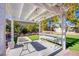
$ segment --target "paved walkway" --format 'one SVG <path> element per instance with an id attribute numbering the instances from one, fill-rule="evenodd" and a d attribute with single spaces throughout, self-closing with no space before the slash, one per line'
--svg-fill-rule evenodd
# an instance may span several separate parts
<path id="1" fill-rule="evenodd" d="M 79 35 L 79 33 L 72 32 L 68 32 L 65 34 L 72 35 Z"/>
<path id="2" fill-rule="evenodd" d="M 72 51 L 68 50 L 64 50 L 60 52 L 55 56 L 79 56 L 79 51 Z"/>

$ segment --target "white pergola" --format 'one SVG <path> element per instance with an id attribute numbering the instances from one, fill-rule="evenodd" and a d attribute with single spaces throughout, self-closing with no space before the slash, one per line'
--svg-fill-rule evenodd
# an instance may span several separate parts
<path id="1" fill-rule="evenodd" d="M 66 36 L 65 28 L 66 28 L 64 20 L 66 19 L 66 14 L 65 14 L 68 9 L 69 8 L 65 5 L 61 3 L 15 3 L 9 4 L 11 3 L 8 3 L 4 4 L 0 4 L 0 7 L 1 7 L 3 7 L 1 8 L 5 7 L 2 11 L 2 9 L 0 8 L 0 13 L 1 12 L 3 11 L 3 13 L 5 9 L 6 13 L 6 15 L 4 19 L 9 19 L 11 22 L 11 38 L 12 36 L 11 41 L 13 46 L 14 44 L 14 21 L 29 22 L 38 23 L 39 25 L 39 34 L 40 32 L 40 22 L 42 17 L 50 18 L 51 17 L 57 15 L 59 18 L 62 24 L 62 43 L 63 49 L 66 49 L 66 39 L 65 34 Z M 4 34 L 5 34 L 4 31 L 5 31 L 5 26 L 4 28 L 5 25 L 5 20 L 3 21 L 2 19 L 4 18 L 0 19 L 0 26 L 2 25 L 3 24 L 4 25 L 3 28 L 1 26 L 0 29 L 0 30 L 3 34 L 3 35 L 0 34 L 0 36 L 2 36 L 3 37 L 3 38 L 0 37 L 1 40 L 2 42 L 3 40 L 3 43 L 0 42 L 0 44 L 6 44 L 4 42 L 6 40 L 5 38 L 4 40 L 4 37 L 5 35 Z M 4 50 L 2 50 L 0 52 L 2 51 L 3 54 L 4 52 L 4 54 L 1 55 L 4 55 L 5 54 L 5 46 L 3 45 L 2 45 Z M 5 13 L 2 14 L 4 17 Z M 0 18 L 2 17 L 0 14 Z"/>

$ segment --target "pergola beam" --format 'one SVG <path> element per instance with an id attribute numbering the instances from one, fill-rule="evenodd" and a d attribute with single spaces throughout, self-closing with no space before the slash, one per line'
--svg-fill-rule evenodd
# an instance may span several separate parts
<path id="1" fill-rule="evenodd" d="M 44 3 L 42 4 L 45 9 L 54 14 L 55 14 L 56 10 L 55 11 L 54 7 L 55 6 L 51 7 L 48 5 Z"/>
<path id="2" fill-rule="evenodd" d="M 35 22 L 39 22 L 38 23 L 43 20 L 41 20 L 41 19 L 43 15 L 42 15 L 35 19 Z M 52 13 L 51 15 L 48 15 L 47 17 L 47 15 L 43 17 L 46 17 L 46 19 L 50 18 L 54 16 Z"/>

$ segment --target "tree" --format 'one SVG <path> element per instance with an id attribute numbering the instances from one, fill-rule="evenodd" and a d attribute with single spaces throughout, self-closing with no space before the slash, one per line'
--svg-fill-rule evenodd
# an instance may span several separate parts
<path id="1" fill-rule="evenodd" d="M 6 20 L 6 32 L 11 32 L 11 21 L 7 19 Z"/>
<path id="2" fill-rule="evenodd" d="M 75 12 L 78 8 L 79 10 L 79 4 L 77 3 L 68 3 L 70 4 L 66 4 L 69 8 L 69 10 L 67 12 L 67 20 L 68 20 L 76 25 L 75 26 L 75 27 L 72 28 L 77 29 L 79 30 L 78 27 L 79 29 L 78 19 L 75 14 Z"/>
<path id="3" fill-rule="evenodd" d="M 45 31 L 47 28 L 47 24 L 48 26 L 47 21 L 45 17 L 42 17 L 41 25 L 42 31 Z"/>
<path id="4" fill-rule="evenodd" d="M 69 8 L 67 12 L 67 19 L 72 22 L 76 23 L 77 21 L 77 19 L 75 15 L 75 10 L 79 9 L 79 4 L 75 3 L 69 3 L 71 4 L 67 4 Z"/>
<path id="5" fill-rule="evenodd" d="M 20 26 L 19 22 L 15 21 L 14 22 L 14 32 L 16 33 L 20 33 Z"/>
<path id="6" fill-rule="evenodd" d="M 27 32 L 27 28 L 25 27 L 21 29 L 21 33 L 26 34 Z"/>
<path id="7" fill-rule="evenodd" d="M 51 19 L 53 23 L 57 23 L 58 21 L 58 17 L 57 16 L 53 16 L 52 18 L 51 16 Z"/>
<path id="8" fill-rule="evenodd" d="M 37 32 L 39 29 L 37 24 L 36 23 L 32 24 L 33 26 L 33 32 Z"/>
<path id="9" fill-rule="evenodd" d="M 35 23 L 31 24 L 26 24 L 27 31 L 30 32 L 36 32 L 38 29 L 38 25 Z"/>
<path id="10" fill-rule="evenodd" d="M 55 16 L 51 17 L 52 24 L 53 22 L 55 25 L 51 25 L 53 26 L 49 28 L 53 31 L 55 30 L 53 29 L 57 26 L 55 26 L 57 24 L 58 20 L 58 16 Z"/>
<path id="11" fill-rule="evenodd" d="M 77 22 L 75 27 L 78 28 L 79 28 L 79 21 Z"/>
<path id="12" fill-rule="evenodd" d="M 11 30 L 11 26 L 8 22 L 6 25 L 6 32 L 10 32 Z"/>

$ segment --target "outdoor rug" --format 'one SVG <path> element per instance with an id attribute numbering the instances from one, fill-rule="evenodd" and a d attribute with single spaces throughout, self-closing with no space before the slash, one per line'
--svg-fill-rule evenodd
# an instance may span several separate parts
<path id="1" fill-rule="evenodd" d="M 46 47 L 41 44 L 37 42 L 33 42 L 31 43 L 34 48 L 38 51 L 40 51 L 46 49 Z"/>

